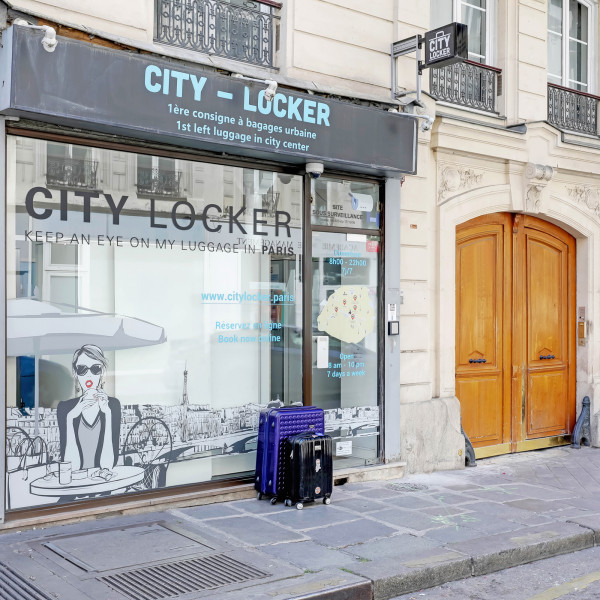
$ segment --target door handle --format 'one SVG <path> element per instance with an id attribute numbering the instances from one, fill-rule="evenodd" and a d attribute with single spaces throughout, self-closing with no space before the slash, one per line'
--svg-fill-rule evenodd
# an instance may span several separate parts
<path id="1" fill-rule="evenodd" d="M 550 354 L 548 355 L 540 355 L 539 358 L 541 360 L 545 360 L 554 359 L 555 357 L 555 355 Z"/>
<path id="2" fill-rule="evenodd" d="M 485 358 L 480 358 L 482 359 L 469 359 L 469 363 L 485 363 L 487 362 Z"/>

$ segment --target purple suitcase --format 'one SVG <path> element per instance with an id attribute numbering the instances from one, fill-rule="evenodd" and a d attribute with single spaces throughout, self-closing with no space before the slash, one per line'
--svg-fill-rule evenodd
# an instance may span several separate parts
<path id="1" fill-rule="evenodd" d="M 285 494 L 285 440 L 290 436 L 307 431 L 319 434 L 324 434 L 324 411 L 317 407 L 294 406 L 266 409 L 260 412 L 255 477 L 255 488 L 258 493 L 258 500 L 264 495 L 271 496 L 271 502 L 275 503 L 278 497 L 282 500 Z"/>

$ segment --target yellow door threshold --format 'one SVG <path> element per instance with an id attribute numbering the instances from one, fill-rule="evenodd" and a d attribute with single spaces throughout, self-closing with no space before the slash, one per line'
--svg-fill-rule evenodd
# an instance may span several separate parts
<path id="1" fill-rule="evenodd" d="M 571 444 L 571 435 L 561 435 L 543 438 L 539 438 L 517 442 L 515 452 L 520 452 L 536 450 Z M 495 445 L 485 446 L 474 448 L 476 459 L 480 459 L 511 453 L 511 443 L 504 443 Z"/>

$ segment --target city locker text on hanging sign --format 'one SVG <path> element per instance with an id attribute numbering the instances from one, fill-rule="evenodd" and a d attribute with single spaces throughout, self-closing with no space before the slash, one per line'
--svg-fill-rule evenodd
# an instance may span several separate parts
<path id="1" fill-rule="evenodd" d="M 278 92 L 270 102 L 265 97 L 265 90 L 260 90 L 256 96 L 248 86 L 244 87 L 243 107 L 245 111 L 267 115 L 272 114 L 276 117 L 329 127 L 330 108 L 326 103 L 285 94 Z M 192 73 L 164 68 L 151 64 L 146 67 L 144 81 L 146 90 L 152 93 L 160 93 L 178 98 L 191 97 L 197 102 L 202 102 L 203 91 L 207 81 L 207 77 L 198 77 Z M 217 96 L 226 99 L 232 99 L 233 94 L 229 92 L 217 92 Z M 184 116 L 193 116 L 194 111 L 182 107 L 181 112 Z"/>
<path id="2" fill-rule="evenodd" d="M 455 22 L 426 32 L 424 37 L 425 47 L 425 67 L 433 66 L 438 67 L 446 66 L 464 60 L 468 58 L 468 27 L 464 24 Z"/>

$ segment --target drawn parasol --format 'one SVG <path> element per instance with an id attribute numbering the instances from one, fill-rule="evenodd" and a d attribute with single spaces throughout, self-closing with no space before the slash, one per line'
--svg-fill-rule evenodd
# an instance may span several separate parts
<path id="1" fill-rule="evenodd" d="M 7 356 L 33 356 L 35 360 L 35 390 L 34 399 L 36 433 L 38 428 L 39 390 L 39 358 L 44 355 L 71 354 L 86 343 L 96 345 L 104 351 L 127 349 L 160 344 L 166 341 L 166 334 L 162 327 L 136 318 L 100 312 L 78 306 L 46 302 L 31 298 L 17 298 L 7 300 Z"/>

